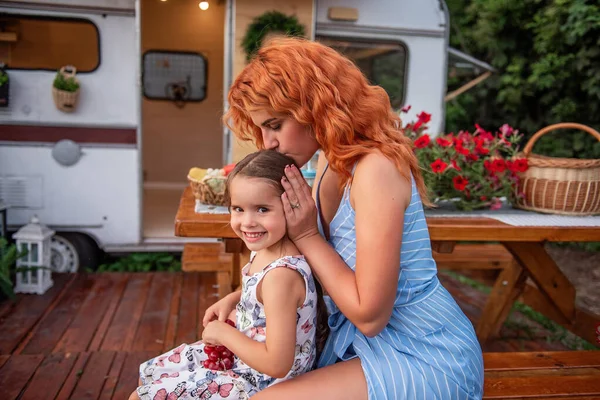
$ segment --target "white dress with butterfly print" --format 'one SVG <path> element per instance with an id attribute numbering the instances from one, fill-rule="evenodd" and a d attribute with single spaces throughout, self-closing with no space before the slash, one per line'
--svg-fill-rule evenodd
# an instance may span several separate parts
<path id="1" fill-rule="evenodd" d="M 267 331 L 264 308 L 257 298 L 256 291 L 258 284 L 270 270 L 282 267 L 293 269 L 299 273 L 305 281 L 306 295 L 303 305 L 297 310 L 296 349 L 293 367 L 285 377 L 277 379 L 252 369 L 236 356 L 232 369 L 228 371 L 212 371 L 203 367 L 203 362 L 207 359 L 203 343 L 184 344 L 162 355 L 152 359 L 140 365 L 140 377 L 143 385 L 137 388 L 137 392 L 142 400 L 174 399 L 246 399 L 269 386 L 307 372 L 314 368 L 316 353 L 315 341 L 317 310 L 317 296 L 313 275 L 303 256 L 286 256 L 275 261 L 253 275 L 247 275 L 251 262 L 242 269 L 242 288 L 241 299 L 237 306 L 237 328 L 243 333 L 256 341 L 265 342 Z"/>

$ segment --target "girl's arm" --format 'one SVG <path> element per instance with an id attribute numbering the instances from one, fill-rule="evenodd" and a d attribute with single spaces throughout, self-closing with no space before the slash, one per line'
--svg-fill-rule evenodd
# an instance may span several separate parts
<path id="1" fill-rule="evenodd" d="M 400 173 L 394 163 L 379 153 L 373 153 L 362 158 L 357 166 L 352 184 L 351 195 L 351 203 L 355 211 L 356 233 L 356 272 L 353 272 L 339 255 L 315 229 L 316 217 L 311 216 L 309 208 L 315 209 L 314 202 L 310 196 L 310 191 L 301 185 L 308 186 L 294 167 L 286 174 L 289 182 L 283 182 L 287 192 L 283 197 L 289 234 L 300 251 L 304 255 L 327 292 L 345 316 L 366 336 L 376 336 L 388 322 L 393 308 L 397 287 L 404 213 L 410 201 L 411 193 L 411 185 Z M 288 197 L 297 196 L 292 202 L 301 204 L 299 208 L 292 209 Z"/>
<path id="2" fill-rule="evenodd" d="M 296 335 L 296 320 L 297 308 L 303 303 L 305 296 L 305 285 L 301 275 L 297 272 L 288 268 L 280 267 L 268 272 L 262 280 L 259 288 L 262 292 L 262 299 L 268 324 L 265 343 L 258 342 L 248 337 L 236 329 L 222 322 L 214 321 L 208 324 L 203 335 L 203 340 L 209 343 L 219 343 L 226 347 L 247 364 L 254 369 L 275 378 L 285 377 L 292 368 L 295 355 Z"/>

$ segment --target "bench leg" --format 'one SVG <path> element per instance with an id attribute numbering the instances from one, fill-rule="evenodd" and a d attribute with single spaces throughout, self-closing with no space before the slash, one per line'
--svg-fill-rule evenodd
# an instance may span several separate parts
<path id="1" fill-rule="evenodd" d="M 218 297 L 221 299 L 228 295 L 231 291 L 232 284 L 231 279 L 231 273 L 222 271 L 223 272 L 217 272 Z"/>
<path id="2" fill-rule="evenodd" d="M 500 274 L 489 296 L 479 321 L 476 328 L 476 333 L 481 344 L 483 344 L 491 337 L 497 336 L 515 301 L 521 294 L 525 286 L 527 274 L 517 261 L 512 261 Z"/>

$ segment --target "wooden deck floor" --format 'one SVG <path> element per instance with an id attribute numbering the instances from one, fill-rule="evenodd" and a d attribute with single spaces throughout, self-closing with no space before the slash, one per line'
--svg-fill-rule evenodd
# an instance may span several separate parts
<path id="1" fill-rule="evenodd" d="M 216 300 L 216 281 L 213 273 L 109 273 L 94 274 L 56 275 L 54 287 L 43 295 L 19 295 L 16 301 L 0 303 L 0 391 L 3 399 L 126 399 L 136 385 L 138 363 L 182 343 L 197 341 L 202 331 L 201 321 L 206 307 Z M 510 327 L 504 327 L 501 337 L 485 344 L 484 351 L 525 351 L 568 350 L 558 342 L 546 343 L 543 331 L 539 331 L 540 338 L 521 337 Z M 479 319 L 485 298 L 482 293 L 442 275 L 442 281 L 472 321 Z"/>

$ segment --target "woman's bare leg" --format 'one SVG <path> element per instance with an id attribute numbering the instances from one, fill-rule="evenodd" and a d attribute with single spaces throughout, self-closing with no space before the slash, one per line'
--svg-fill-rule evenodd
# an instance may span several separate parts
<path id="1" fill-rule="evenodd" d="M 260 392 L 252 397 L 253 400 L 278 400 L 282 399 L 291 400 L 315 399 L 342 400 L 368 400 L 368 395 L 366 379 L 363 372 L 360 361 L 357 357 L 349 361 L 342 362 L 326 367 L 315 370 L 295 378 L 272 386 Z"/>

